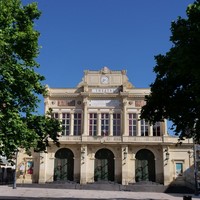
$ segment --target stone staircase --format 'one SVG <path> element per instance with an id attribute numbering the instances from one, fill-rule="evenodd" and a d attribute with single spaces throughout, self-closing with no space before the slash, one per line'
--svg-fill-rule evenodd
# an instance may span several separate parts
<path id="1" fill-rule="evenodd" d="M 173 186 L 175 185 L 169 186 L 165 186 L 161 184 L 153 182 L 144 182 L 146 181 L 131 184 L 127 185 L 123 185 L 113 182 L 105 181 L 101 181 L 93 183 L 90 183 L 82 185 L 78 183 L 74 182 L 64 182 L 59 181 L 50 183 L 42 184 L 17 184 L 17 187 L 34 187 L 47 188 L 70 189 L 89 190 L 97 190 L 116 191 L 123 191 L 142 192 L 151 192 L 170 193 L 182 193 L 189 194 L 194 193 L 194 190 L 184 186 Z"/>

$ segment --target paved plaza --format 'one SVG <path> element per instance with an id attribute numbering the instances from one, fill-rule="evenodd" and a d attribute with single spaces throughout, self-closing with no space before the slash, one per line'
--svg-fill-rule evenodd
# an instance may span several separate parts
<path id="1" fill-rule="evenodd" d="M 0 186 L 0 199 L 27 199 L 31 200 L 42 199 L 48 199 L 53 200 L 57 199 L 70 200 L 94 200 L 98 199 L 109 200 L 184 200 L 183 196 L 191 196 L 191 199 L 200 199 L 200 196 L 196 196 L 192 194 L 170 194 L 162 193 L 144 192 L 140 192 L 118 191 L 114 191 L 92 190 L 82 190 L 74 189 L 46 188 L 24 187 L 18 187 L 14 189 L 10 186 Z"/>

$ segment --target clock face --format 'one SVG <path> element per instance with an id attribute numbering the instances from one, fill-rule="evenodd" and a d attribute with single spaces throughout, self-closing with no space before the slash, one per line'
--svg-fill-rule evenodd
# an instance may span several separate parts
<path id="1" fill-rule="evenodd" d="M 102 76 L 101 79 L 101 83 L 106 84 L 110 81 L 109 80 L 107 76 Z"/>

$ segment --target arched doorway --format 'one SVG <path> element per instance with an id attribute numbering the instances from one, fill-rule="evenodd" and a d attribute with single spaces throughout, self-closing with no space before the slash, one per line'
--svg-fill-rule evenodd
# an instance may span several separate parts
<path id="1" fill-rule="evenodd" d="M 74 155 L 72 151 L 70 149 L 66 148 L 62 148 L 57 151 L 55 155 L 54 170 L 54 181 L 73 181 L 74 171 Z"/>
<path id="2" fill-rule="evenodd" d="M 155 160 L 154 155 L 151 151 L 146 149 L 141 149 L 143 150 L 138 151 L 136 155 L 136 161 L 135 172 L 135 176 L 136 182 L 143 181 L 150 181 L 155 182 Z"/>
<path id="3" fill-rule="evenodd" d="M 103 180 L 104 181 L 114 181 L 114 154 L 109 150 L 105 148 L 97 151 L 95 155 L 95 159 L 94 176 L 94 180 L 97 181 Z"/>

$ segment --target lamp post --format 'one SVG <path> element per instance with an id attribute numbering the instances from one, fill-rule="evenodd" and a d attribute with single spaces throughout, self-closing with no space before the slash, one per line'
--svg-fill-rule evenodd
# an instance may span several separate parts
<path id="1" fill-rule="evenodd" d="M 198 146 L 197 144 L 194 144 L 194 171 L 195 185 L 195 195 L 198 195 L 199 191 L 198 190 L 198 179 L 197 181 L 198 175 L 198 169 L 197 160 L 200 158 L 196 156 L 200 156 L 197 154 L 199 153 Z"/>
<path id="2" fill-rule="evenodd" d="M 18 152 L 18 148 L 15 153 L 15 167 L 13 177 L 13 189 L 16 189 L 16 182 L 17 176 L 16 178 L 17 164 Z"/>

